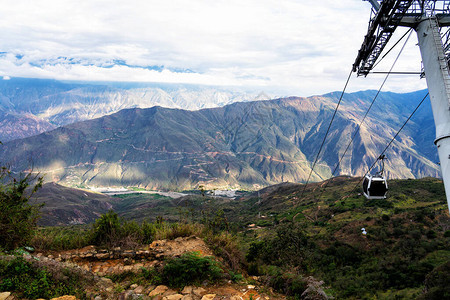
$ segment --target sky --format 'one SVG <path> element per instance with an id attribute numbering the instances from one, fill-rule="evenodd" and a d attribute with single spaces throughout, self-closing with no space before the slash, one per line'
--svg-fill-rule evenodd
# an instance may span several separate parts
<path id="1" fill-rule="evenodd" d="M 284 95 L 307 96 L 342 90 L 367 30 L 371 7 L 370 3 L 360 0 L 160 0 L 0 0 L 0 78 L 6 80 L 11 77 L 48 78 L 62 80 L 159 82 L 248 87 Z M 393 71 L 420 71 L 421 61 L 415 33 L 412 33 Z M 420 80 L 418 75 L 390 75 L 382 91 L 405 92 L 426 88 L 425 80 Z M 380 88 L 385 75 L 370 75 L 366 77 L 352 76 L 346 91 L 354 91 Z M 401 47 L 401 42 L 377 68 L 378 71 L 388 71 Z M 390 46 L 407 30 L 401 27 L 392 39 Z"/>

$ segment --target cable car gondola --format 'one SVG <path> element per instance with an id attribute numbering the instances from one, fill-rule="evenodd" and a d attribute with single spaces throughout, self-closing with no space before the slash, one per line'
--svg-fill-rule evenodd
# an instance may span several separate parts
<path id="1" fill-rule="evenodd" d="M 374 175 L 366 174 L 363 181 L 363 193 L 365 197 L 369 200 L 378 199 L 385 199 L 388 189 L 387 181 L 385 176 L 383 175 L 384 171 L 384 162 L 385 156 L 383 155 L 378 158 L 382 161 L 382 166 L 381 170 Z"/>

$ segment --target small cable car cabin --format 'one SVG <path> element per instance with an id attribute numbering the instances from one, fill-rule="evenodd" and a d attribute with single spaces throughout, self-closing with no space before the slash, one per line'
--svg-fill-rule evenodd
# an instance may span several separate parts
<path id="1" fill-rule="evenodd" d="M 363 184 L 363 193 L 366 198 L 370 200 L 377 199 L 385 199 L 388 189 L 388 187 L 386 179 L 383 175 L 379 174 L 374 175 L 368 174 L 364 177 Z"/>
<path id="2" fill-rule="evenodd" d="M 366 174 L 363 181 L 363 193 L 365 197 L 369 200 L 378 199 L 385 199 L 388 189 L 387 181 L 385 176 L 383 175 L 384 171 L 384 160 L 386 159 L 385 155 L 380 155 L 378 159 L 381 163 L 381 170 L 374 175 Z"/>

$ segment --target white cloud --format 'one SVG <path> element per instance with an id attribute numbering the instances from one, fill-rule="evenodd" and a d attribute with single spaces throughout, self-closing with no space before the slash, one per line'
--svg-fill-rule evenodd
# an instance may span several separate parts
<path id="1" fill-rule="evenodd" d="M 189 1 L 177 0 L 166 1 L 144 0 L 94 0 L 90 1 L 54 0 L 6 0 L 0 12 L 0 52 L 7 54 L 0 55 L 0 75 L 80 80 L 100 80 L 182 82 L 209 84 L 253 85 L 284 90 L 288 93 L 306 96 L 342 89 L 351 66 L 366 32 L 370 9 L 370 3 L 357 0 L 298 1 L 294 0 L 193 0 Z M 414 76 L 407 81 L 403 78 L 390 80 L 386 87 L 394 91 L 413 90 L 424 84 Z M 407 70 L 420 68 L 420 59 L 414 45 L 410 45 L 404 55 L 409 59 L 398 66 Z M 355 79 L 349 90 L 377 88 L 378 78 Z M 146 66 L 165 66 L 164 71 L 148 70 Z M 114 60 L 123 61 L 126 65 L 114 65 Z M 182 73 L 177 70 L 189 69 L 194 73 Z"/>

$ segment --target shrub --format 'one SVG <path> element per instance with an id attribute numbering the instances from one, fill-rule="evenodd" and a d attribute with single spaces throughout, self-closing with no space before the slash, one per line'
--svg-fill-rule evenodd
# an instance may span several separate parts
<path id="1" fill-rule="evenodd" d="M 96 220 L 93 226 L 93 233 L 92 240 L 94 244 L 99 245 L 105 245 L 103 244 L 111 245 L 117 242 L 118 236 L 120 235 L 121 225 L 117 213 L 111 210 L 107 213 L 102 215 L 100 218 Z"/>
<path id="2" fill-rule="evenodd" d="M 202 223 L 215 234 L 216 234 L 223 231 L 229 231 L 230 227 L 229 228 L 229 223 L 225 214 L 223 210 L 219 210 L 209 215 L 204 213 Z"/>
<path id="3" fill-rule="evenodd" d="M 266 285 L 271 287 L 278 291 L 283 293 L 296 299 L 300 299 L 301 296 L 307 287 L 307 283 L 302 276 L 288 272 L 286 272 L 279 268 L 273 266 L 268 268 L 266 275 L 262 278 Z"/>
<path id="4" fill-rule="evenodd" d="M 257 276 L 261 275 L 260 265 L 258 263 L 254 262 L 250 262 L 248 266 L 248 274 L 251 275 Z"/>
<path id="5" fill-rule="evenodd" d="M 30 205 L 28 202 L 31 195 L 37 191 L 42 185 L 43 177 L 34 176 L 30 173 L 20 179 L 13 178 L 10 171 L 3 166 L 0 171 L 0 247 L 7 249 L 13 249 L 19 246 L 25 245 L 32 237 L 36 228 L 36 224 L 40 205 Z M 33 187 L 29 190 L 30 185 Z"/>
<path id="6" fill-rule="evenodd" d="M 155 236 L 155 232 L 156 232 L 155 228 L 152 224 L 145 221 L 144 221 L 141 226 L 142 233 L 143 243 L 149 244 L 153 242 Z"/>
<path id="7" fill-rule="evenodd" d="M 437 235 L 435 231 L 430 229 L 430 230 L 427 231 L 426 235 L 428 239 L 433 239 L 437 237 Z"/>
<path id="8" fill-rule="evenodd" d="M 157 232 L 156 236 L 160 239 L 169 239 L 169 240 L 178 238 L 179 237 L 186 237 L 194 235 L 200 235 L 201 232 L 203 228 L 197 224 L 188 224 L 172 223 L 174 224 L 163 223 L 162 225 Z"/>
<path id="9" fill-rule="evenodd" d="M 152 268 L 148 269 L 143 267 L 141 270 L 143 278 L 148 279 L 151 284 L 158 285 L 163 283 L 162 276 L 161 278 L 161 273 L 159 272 L 154 268 Z"/>
<path id="10" fill-rule="evenodd" d="M 162 281 L 171 286 L 181 288 L 187 285 L 195 284 L 199 284 L 205 280 L 215 281 L 223 277 L 223 272 L 218 262 L 211 257 L 202 257 L 199 253 L 193 252 L 182 254 L 182 257 L 169 259 L 163 269 L 161 275 Z"/>
<path id="11" fill-rule="evenodd" d="M 118 214 L 111 210 L 97 219 L 93 225 L 91 232 L 91 242 L 97 246 L 116 247 L 136 248 L 145 243 L 151 243 L 155 237 L 157 231 L 164 227 L 164 223 L 158 224 L 144 222 L 140 225 L 134 221 L 125 221 L 119 218 Z"/>
<path id="12" fill-rule="evenodd" d="M 66 250 L 80 248 L 87 246 L 91 244 L 91 233 L 86 226 L 78 226 L 62 227 L 46 227 L 37 229 L 30 243 L 32 247 L 41 250 Z"/>
<path id="13" fill-rule="evenodd" d="M 3 259 L 0 260 L 0 292 L 5 291 L 12 291 L 19 294 L 21 297 L 29 299 L 46 298 L 47 299 L 63 295 L 71 294 L 79 297 L 84 295 L 83 294 L 80 281 L 76 276 L 66 276 L 71 274 L 59 274 L 61 278 L 57 278 L 45 268 L 39 267 L 27 261 L 20 257 L 17 257 L 9 260 Z"/>
<path id="14" fill-rule="evenodd" d="M 248 262 L 253 262 L 256 260 L 263 250 L 264 246 L 265 243 L 262 241 L 255 241 L 250 244 L 249 249 L 246 255 L 246 258 Z"/>
<path id="15" fill-rule="evenodd" d="M 417 299 L 450 299 L 450 287 L 449 283 L 450 269 L 450 261 L 449 261 L 436 268 L 432 271 L 426 276 L 425 283 L 424 294 Z"/>
<path id="16" fill-rule="evenodd" d="M 246 268 L 246 264 L 244 254 L 240 249 L 238 244 L 234 236 L 226 232 L 222 232 L 218 234 L 214 234 L 214 233 L 210 231 L 205 233 L 205 241 L 213 252 L 217 256 L 221 257 L 226 265 L 230 268 L 236 271 L 240 271 Z"/>
<path id="17" fill-rule="evenodd" d="M 309 249 L 315 246 L 313 242 L 309 241 L 303 229 L 298 225 L 291 223 L 285 225 L 279 226 L 276 231 L 276 235 L 272 238 L 267 238 L 259 245 L 259 249 L 257 251 L 257 256 L 267 263 L 277 265 L 302 266 Z"/>

